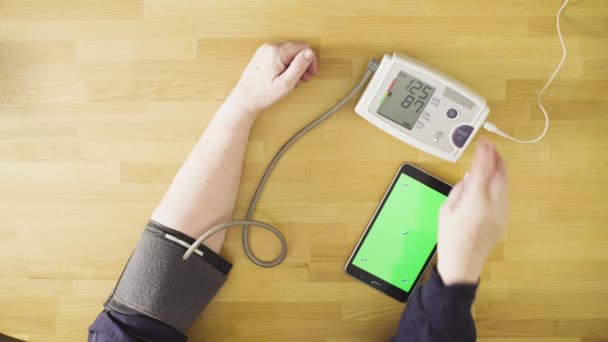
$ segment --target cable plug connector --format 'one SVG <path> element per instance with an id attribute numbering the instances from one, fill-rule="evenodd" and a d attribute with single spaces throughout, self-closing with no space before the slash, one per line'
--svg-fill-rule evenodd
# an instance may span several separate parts
<path id="1" fill-rule="evenodd" d="M 373 57 L 368 64 L 367 69 L 373 72 L 376 72 L 378 68 L 380 63 L 375 59 Z"/>

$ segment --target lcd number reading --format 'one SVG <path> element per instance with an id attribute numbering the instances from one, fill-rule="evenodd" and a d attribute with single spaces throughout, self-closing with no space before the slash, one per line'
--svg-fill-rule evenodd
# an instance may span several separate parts
<path id="1" fill-rule="evenodd" d="M 402 71 L 400 71 L 397 77 L 393 80 L 381 102 L 377 113 L 404 127 L 407 129 L 411 129 L 418 119 L 435 92 L 436 88 Z"/>
<path id="2" fill-rule="evenodd" d="M 434 88 L 428 85 L 423 84 L 421 81 L 412 78 L 406 87 L 406 90 L 408 90 L 408 94 L 405 98 L 401 103 L 402 107 L 409 110 L 413 103 L 416 113 L 420 113 L 421 111 L 426 105 L 431 96 L 434 92 Z M 402 71 L 398 77 L 407 77 L 407 75 Z"/>

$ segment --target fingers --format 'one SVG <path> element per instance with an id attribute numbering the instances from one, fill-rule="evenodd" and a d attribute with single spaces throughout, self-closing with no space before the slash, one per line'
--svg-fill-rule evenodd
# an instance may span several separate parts
<path id="1" fill-rule="evenodd" d="M 503 161 L 499 154 L 497 162 L 496 170 L 490 181 L 489 186 L 488 193 L 491 199 L 495 201 L 502 201 L 506 203 L 507 199 L 507 191 L 508 183 L 506 169 Z"/>
<path id="2" fill-rule="evenodd" d="M 451 210 L 456 207 L 457 203 L 458 203 L 462 196 L 464 185 L 463 187 L 463 182 L 461 181 L 453 187 L 448 196 L 443 206 L 450 210 Z"/>
<path id="3" fill-rule="evenodd" d="M 279 43 L 277 47 L 278 47 L 279 56 L 281 61 L 284 65 L 289 65 L 299 53 L 306 49 L 309 49 L 310 47 L 308 43 L 301 41 L 286 41 L 288 42 Z"/>
<path id="4" fill-rule="evenodd" d="M 280 43 L 278 47 L 279 47 L 281 62 L 285 65 L 289 65 L 298 54 L 302 51 L 306 49 L 310 49 L 310 45 L 308 43 L 301 41 L 287 41 L 289 42 Z M 306 70 L 301 79 L 306 82 L 313 76 L 316 75 L 318 70 L 316 57 L 314 58 L 311 63 Z"/>
<path id="5" fill-rule="evenodd" d="M 293 59 L 290 64 L 284 72 L 275 79 L 275 81 L 280 83 L 283 86 L 289 89 L 292 89 L 302 77 L 312 63 L 315 58 L 314 53 L 311 49 L 307 48 L 298 53 Z"/>
<path id="6" fill-rule="evenodd" d="M 487 140 L 483 139 L 477 144 L 474 157 L 473 158 L 470 171 L 471 177 L 471 187 L 475 190 L 484 193 L 486 192 L 491 177 L 495 171 L 498 155 L 495 149 Z"/>
<path id="7" fill-rule="evenodd" d="M 306 71 L 301 78 L 302 81 L 307 82 L 313 76 L 317 74 L 317 62 L 316 55 L 315 57 Z"/>
<path id="8" fill-rule="evenodd" d="M 494 146 L 486 140 L 482 140 L 477 146 L 471 167 L 471 188 L 474 190 L 470 193 L 486 196 L 493 201 L 507 201 L 507 176 L 504 162 Z"/>
<path id="9" fill-rule="evenodd" d="M 467 183 L 469 178 L 469 173 L 466 173 L 462 180 L 455 185 L 450 192 L 444 204 L 449 210 L 451 210 L 458 206 L 458 205 L 462 199 L 463 195 L 466 191 L 467 187 Z"/>
<path id="10" fill-rule="evenodd" d="M 311 75 L 316 75 L 318 70 L 316 57 L 312 62 L 308 69 L 307 68 L 307 73 Z"/>

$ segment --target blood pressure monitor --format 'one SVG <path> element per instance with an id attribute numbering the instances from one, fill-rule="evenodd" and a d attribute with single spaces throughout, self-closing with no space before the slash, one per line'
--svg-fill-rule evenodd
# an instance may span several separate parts
<path id="1" fill-rule="evenodd" d="M 355 112 L 379 128 L 400 140 L 435 156 L 453 162 L 457 161 L 475 134 L 483 124 L 489 112 L 486 100 L 464 85 L 443 73 L 406 56 L 395 53 L 385 55 L 355 108 Z"/>

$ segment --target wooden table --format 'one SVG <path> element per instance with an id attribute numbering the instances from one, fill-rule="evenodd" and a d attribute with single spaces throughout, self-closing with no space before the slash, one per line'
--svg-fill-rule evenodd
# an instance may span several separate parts
<path id="1" fill-rule="evenodd" d="M 370 1 L 293 0 L 217 1 L 102 0 L 86 1 L 1 0 L 0 13 L 0 332 L 33 341 L 81 341 L 116 281 L 144 225 L 179 166 L 236 80 L 255 48 L 267 40 L 306 39 L 320 56 L 319 75 L 259 119 L 251 136 L 236 217 L 241 217 L 264 167 L 283 141 L 345 94 L 360 77 L 369 58 L 399 50 L 453 75 L 488 99 L 492 121 L 517 137 L 532 138 L 542 130 L 543 117 L 533 99 L 561 57 L 554 17 L 562 0 Z M 483 132 L 497 145 L 509 166 L 511 214 L 509 232 L 487 264 L 474 308 L 480 342 L 596 342 L 608 340 L 608 132 L 608 1 L 572 0 L 564 14 L 562 27 L 570 57 L 544 99 L 552 121 L 547 137 L 536 145 L 520 145 Z M 403 306 L 345 276 L 343 266 L 399 164 L 407 160 L 452 182 L 460 180 L 473 154 L 468 150 L 458 164 L 444 162 L 393 139 L 353 113 L 353 102 L 295 145 L 280 163 L 263 195 L 255 217 L 278 225 L 289 241 L 289 256 L 283 264 L 274 269 L 258 269 L 243 256 L 239 230 L 229 231 L 223 255 L 235 265 L 229 281 L 190 333 L 193 341 L 383 341 L 393 334 Z M 273 237 L 259 230 L 252 234 L 255 251 L 264 257 L 274 256 L 279 247 Z"/>

